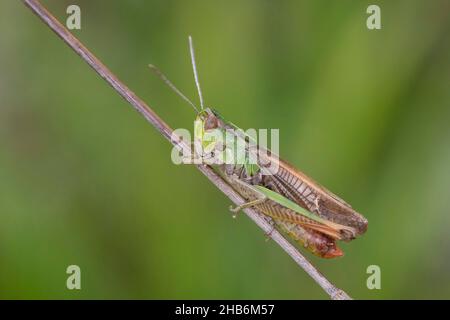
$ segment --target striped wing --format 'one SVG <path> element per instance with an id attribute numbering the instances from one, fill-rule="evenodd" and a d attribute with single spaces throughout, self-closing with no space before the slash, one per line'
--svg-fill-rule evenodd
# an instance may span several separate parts
<path id="1" fill-rule="evenodd" d="M 349 235 L 348 240 L 357 235 L 363 234 L 367 228 L 367 220 L 353 209 L 350 205 L 292 166 L 286 162 L 273 155 L 268 151 L 260 148 L 258 151 L 253 150 L 257 155 L 259 164 L 264 175 L 264 182 L 265 186 L 278 192 L 308 210 L 315 213 L 325 219 L 354 228 L 356 232 L 354 236 Z"/>

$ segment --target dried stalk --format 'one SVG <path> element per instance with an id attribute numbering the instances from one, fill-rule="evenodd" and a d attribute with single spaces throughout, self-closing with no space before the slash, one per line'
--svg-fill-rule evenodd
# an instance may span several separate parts
<path id="1" fill-rule="evenodd" d="M 173 130 L 143 101 L 124 84 L 98 59 L 76 38 L 53 16 L 36 0 L 23 0 L 26 5 L 52 30 L 67 44 L 105 80 L 118 93 L 126 100 L 151 124 L 167 139 L 174 145 L 179 144 L 184 148 L 188 147 L 179 140 L 171 138 Z M 296 248 L 277 231 L 273 229 L 269 219 L 250 208 L 247 208 L 243 211 L 267 234 L 305 271 L 332 299 L 339 300 L 350 300 L 351 298 L 342 290 L 336 287 L 315 268 Z M 197 168 L 218 188 L 233 202 L 237 205 L 243 204 L 246 201 L 228 185 L 223 180 L 213 169 L 205 165 L 198 165 Z"/>

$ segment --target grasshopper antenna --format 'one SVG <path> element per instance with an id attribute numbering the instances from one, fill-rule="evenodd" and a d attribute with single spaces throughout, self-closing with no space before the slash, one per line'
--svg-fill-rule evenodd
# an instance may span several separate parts
<path id="1" fill-rule="evenodd" d="M 192 37 L 190 35 L 189 38 L 189 43 L 191 59 L 193 70 L 195 81 L 199 96 L 201 109 L 203 110 L 204 108 L 204 104 L 202 94 L 198 77 L 197 69 L 195 59 L 194 49 Z"/>
<path id="2" fill-rule="evenodd" d="M 155 66 L 151 64 L 148 64 L 149 68 L 168 86 L 177 94 L 184 100 L 192 106 L 197 113 L 199 113 L 198 109 L 191 100 L 186 97 L 163 73 Z"/>

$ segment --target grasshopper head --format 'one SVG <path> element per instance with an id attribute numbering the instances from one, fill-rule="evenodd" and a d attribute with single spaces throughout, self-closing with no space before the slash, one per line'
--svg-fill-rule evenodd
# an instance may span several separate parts
<path id="1" fill-rule="evenodd" d="M 219 128 L 223 128 L 224 124 L 224 122 L 220 115 L 214 110 L 210 108 L 205 108 L 205 109 L 199 112 L 196 119 L 202 123 L 203 130 L 206 131 L 213 130 Z"/>
<path id="2" fill-rule="evenodd" d="M 225 125 L 223 120 L 218 114 L 218 113 L 210 108 L 206 108 L 198 113 L 194 126 L 194 132 L 195 140 L 200 143 L 202 147 L 208 149 L 213 149 L 217 142 L 218 132 L 221 132 Z"/>

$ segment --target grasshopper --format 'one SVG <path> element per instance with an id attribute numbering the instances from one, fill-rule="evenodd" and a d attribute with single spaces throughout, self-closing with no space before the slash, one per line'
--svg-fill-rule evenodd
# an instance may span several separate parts
<path id="1" fill-rule="evenodd" d="M 215 154 L 230 151 L 230 147 L 220 139 L 211 139 L 211 136 L 232 136 L 234 140 L 245 146 L 232 155 L 233 161 L 216 163 L 212 161 L 212 166 L 228 184 L 247 201 L 245 204 L 229 209 L 236 213 L 242 209 L 250 207 L 269 218 L 275 227 L 289 236 L 295 241 L 315 255 L 325 258 L 335 258 L 343 255 L 342 251 L 336 244 L 336 240 L 349 241 L 364 233 L 367 229 L 368 221 L 344 201 L 286 162 L 270 151 L 252 142 L 253 140 L 234 124 L 225 120 L 216 110 L 204 106 L 196 64 L 192 38 L 188 38 L 195 83 L 199 95 L 200 109 L 173 85 L 163 73 L 153 65 L 148 65 L 168 86 L 193 107 L 197 114 L 194 129 L 195 139 L 194 144 L 200 145 L 200 152 L 195 153 L 203 159 L 209 159 L 214 158 Z"/>

